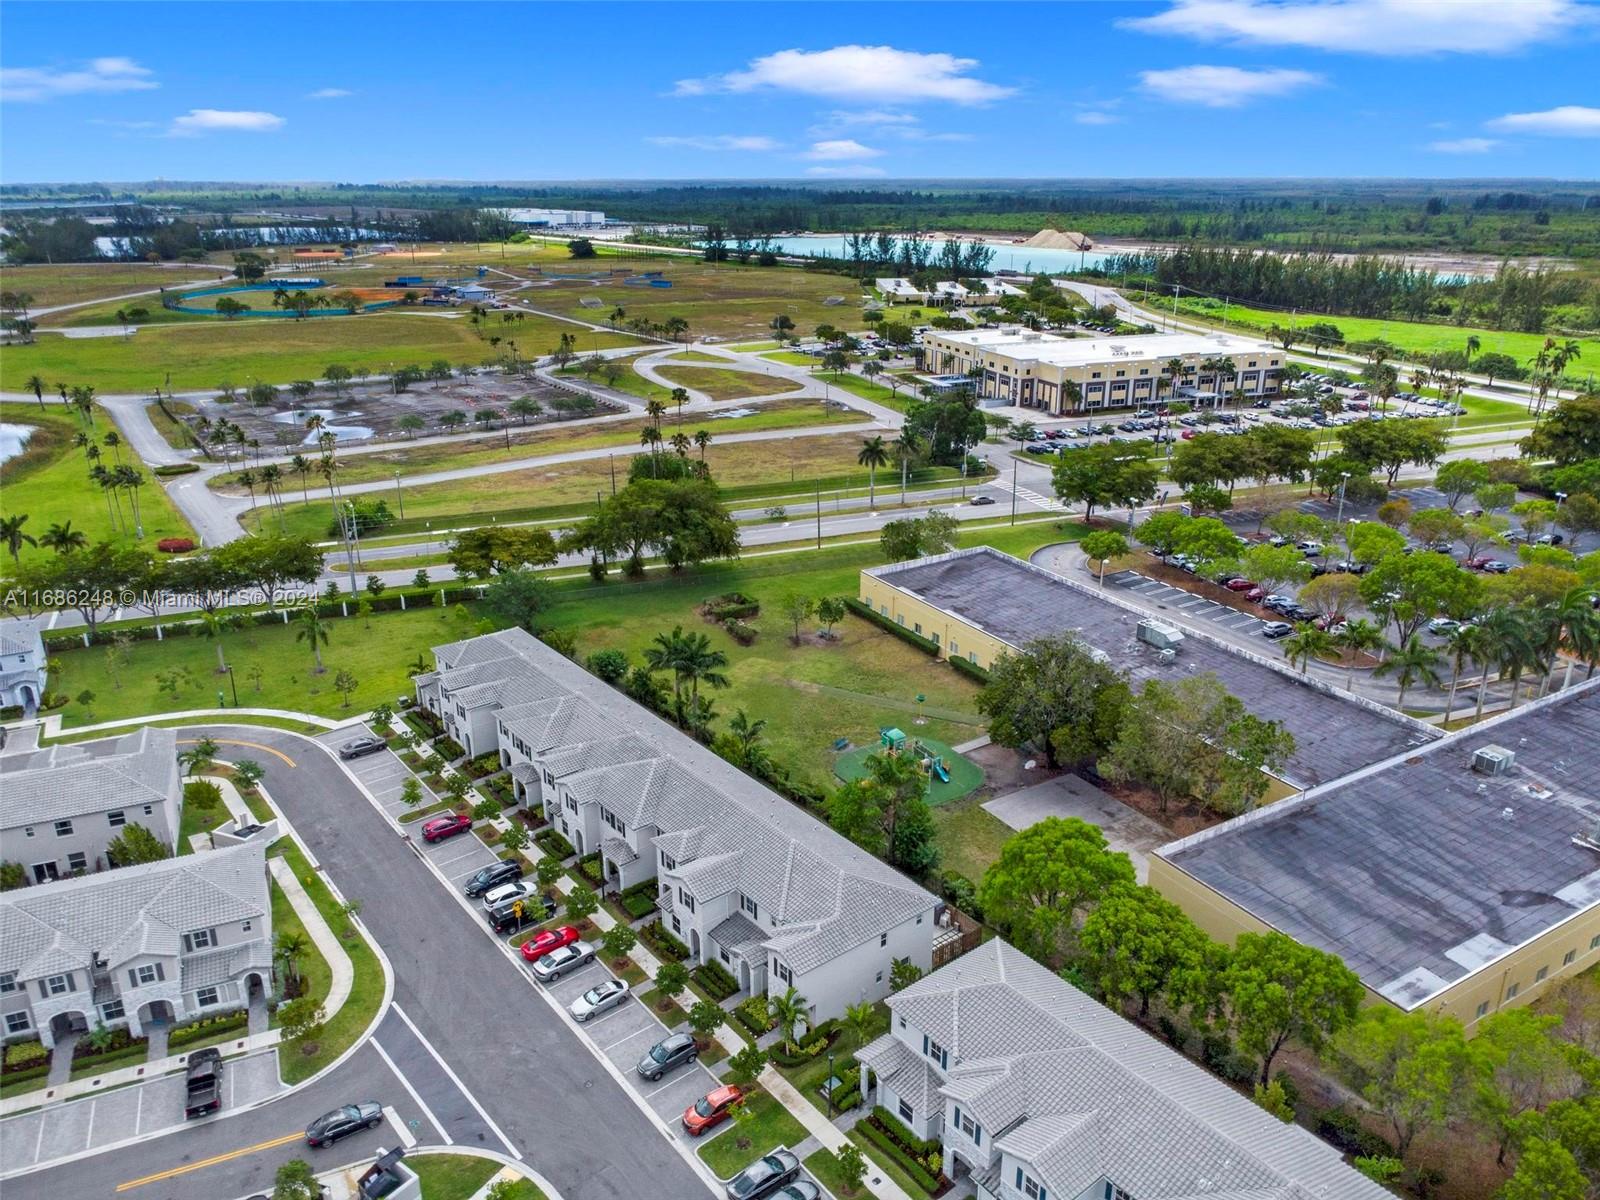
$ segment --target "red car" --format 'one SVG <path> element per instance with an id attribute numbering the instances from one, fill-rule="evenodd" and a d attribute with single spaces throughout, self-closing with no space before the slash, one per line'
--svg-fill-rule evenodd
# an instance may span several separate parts
<path id="1" fill-rule="evenodd" d="M 693 1136 L 698 1137 L 728 1118 L 730 1108 L 744 1099 L 744 1094 L 741 1088 L 735 1085 L 727 1085 L 713 1090 L 686 1109 L 682 1117 L 682 1123 L 686 1132 Z"/>
<path id="2" fill-rule="evenodd" d="M 1256 602 L 1260 602 L 1267 594 L 1266 590 L 1257 584 L 1244 593 L 1244 597 L 1247 601 Z"/>
<path id="3" fill-rule="evenodd" d="M 1237 577 L 1228 580 L 1224 585 L 1228 590 L 1236 592 L 1248 592 L 1259 587 L 1255 582 L 1243 577 Z"/>
<path id="4" fill-rule="evenodd" d="M 577 942 L 581 936 L 575 926 L 565 925 L 552 930 L 542 931 L 521 945 L 521 953 L 525 960 L 530 963 L 558 948 Z"/>
<path id="5" fill-rule="evenodd" d="M 1180 437 L 1184 440 L 1193 440 L 1197 435 L 1197 431 L 1191 428 L 1182 430 Z"/>
<path id="6" fill-rule="evenodd" d="M 1491 557 L 1486 554 L 1462 559 L 1462 565 L 1473 570 L 1483 570 L 1487 563 L 1491 561 Z"/>
<path id="7" fill-rule="evenodd" d="M 421 830 L 424 841 L 434 843 L 443 839 L 455 836 L 470 829 L 472 825 L 472 817 L 466 813 L 454 813 L 430 819 L 424 823 Z"/>

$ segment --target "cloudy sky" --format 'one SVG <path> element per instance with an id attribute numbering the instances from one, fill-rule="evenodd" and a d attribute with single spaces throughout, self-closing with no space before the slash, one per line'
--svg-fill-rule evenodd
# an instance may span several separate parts
<path id="1" fill-rule="evenodd" d="M 611 4 L 65 4 L 13 1 L 0 8 L 1 181 L 204 179 L 340 180 L 463 179 L 1397 176 L 1600 178 L 1600 8 L 1590 0 L 1150 0 L 1144 3 Z"/>

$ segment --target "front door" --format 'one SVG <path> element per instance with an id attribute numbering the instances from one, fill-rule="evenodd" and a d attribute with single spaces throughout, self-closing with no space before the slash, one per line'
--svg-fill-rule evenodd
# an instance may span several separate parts
<path id="1" fill-rule="evenodd" d="M 36 883 L 45 883 L 59 879 L 58 869 L 55 861 L 48 862 L 35 864 L 33 868 Z"/>

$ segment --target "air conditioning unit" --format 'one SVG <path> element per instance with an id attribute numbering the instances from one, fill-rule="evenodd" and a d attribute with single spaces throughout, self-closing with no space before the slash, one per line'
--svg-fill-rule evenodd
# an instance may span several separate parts
<path id="1" fill-rule="evenodd" d="M 1170 665 L 1176 662 L 1177 658 L 1177 652 L 1173 649 L 1162 649 L 1157 655 L 1158 662 L 1164 665 Z"/>
<path id="2" fill-rule="evenodd" d="M 1505 775 L 1513 769 L 1515 761 L 1515 755 L 1513 751 L 1504 747 L 1492 744 L 1481 747 L 1474 751 L 1472 759 L 1472 769 L 1481 774 L 1492 776 Z"/>

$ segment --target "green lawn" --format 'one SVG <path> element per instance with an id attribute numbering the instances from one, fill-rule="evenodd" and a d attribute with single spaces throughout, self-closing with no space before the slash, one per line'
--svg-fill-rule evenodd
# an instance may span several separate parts
<path id="1" fill-rule="evenodd" d="M 779 350 L 763 354 L 762 357 L 785 364 L 812 367 L 816 366 L 821 361 L 818 357 L 794 351 Z"/>
<path id="2" fill-rule="evenodd" d="M 686 350 L 672 356 L 671 361 L 677 363 L 702 363 L 706 362 L 728 364 L 729 360 L 725 356 L 692 350 Z"/>
<path id="3" fill-rule="evenodd" d="M 871 1194 L 864 1181 L 859 1190 L 847 1186 L 838 1158 L 829 1150 L 821 1149 L 808 1156 L 802 1165 L 833 1195 L 841 1200 L 852 1200 L 856 1196 Z"/>
<path id="4" fill-rule="evenodd" d="M 849 1137 L 858 1144 L 872 1163 L 897 1184 L 910 1196 L 926 1196 L 930 1194 L 914 1181 L 874 1143 L 869 1140 L 857 1129 L 851 1129 Z"/>
<path id="5" fill-rule="evenodd" d="M 470 1155 L 438 1153 L 409 1156 L 404 1160 L 406 1166 L 418 1175 L 425 1200 L 468 1200 L 500 1170 L 500 1164 L 493 1160 Z M 536 1188 L 528 1195 L 535 1196 L 541 1195 Z"/>
<path id="6" fill-rule="evenodd" d="M 922 744 L 922 753 L 908 745 L 906 753 L 916 753 L 920 761 L 927 753 L 940 760 L 948 776 L 946 780 L 931 774 L 927 797 L 929 804 L 935 807 L 950 803 L 970 793 L 982 784 L 984 776 L 981 768 L 953 750 L 951 746 L 921 733 L 912 735 Z M 871 742 L 839 756 L 835 766 L 835 774 L 841 779 L 848 781 L 864 778 L 868 772 L 866 759 L 882 750 L 880 745 Z"/>
<path id="7" fill-rule="evenodd" d="M 170 289 L 199 280 L 219 278 L 228 273 L 228 268 L 198 264 L 164 267 L 134 263 L 101 264 L 68 263 L 13 266 L 4 267 L 4 289 L 32 295 L 34 307 L 69 304 L 166 287 Z M 153 296 L 125 303 L 158 306 L 159 296 Z"/>
<path id="8" fill-rule="evenodd" d="M 349 1048 L 366 1030 L 378 1010 L 384 991 L 384 974 L 380 962 L 365 937 L 358 933 L 348 937 L 341 936 L 348 923 L 332 893 L 290 839 L 284 838 L 273 844 L 272 853 L 282 854 L 319 911 L 341 941 L 352 962 L 354 978 L 351 993 L 338 1013 L 329 1017 L 314 1051 L 307 1055 L 291 1045 L 280 1048 L 280 1075 L 285 1083 L 293 1085 L 321 1070 Z M 438 1200 L 435 1192 L 429 1200 Z"/>
<path id="9" fill-rule="evenodd" d="M 562 332 L 577 333 L 583 351 L 634 343 L 628 335 L 588 332 L 562 321 L 532 316 L 507 332 L 500 348 L 491 348 L 465 319 L 420 313 L 387 312 L 355 317 L 238 321 L 204 320 L 147 327 L 131 338 L 72 339 L 44 334 L 32 345 L 8 347 L 0 371 L 0 388 L 17 392 L 30 374 L 93 386 L 104 392 L 147 391 L 157 386 L 184 389 L 214 388 L 226 381 L 242 387 L 258 379 L 272 384 L 321 376 L 326 366 L 336 363 L 382 374 L 399 365 L 444 359 L 453 363 L 493 361 L 513 340 L 524 357 L 553 351 Z"/>
<path id="10" fill-rule="evenodd" d="M 600 372 L 588 373 L 577 363 L 560 369 L 555 373 L 563 376 L 584 379 L 647 401 L 654 400 L 670 402 L 670 390 L 645 378 L 634 370 L 630 361 L 624 361 L 620 364 L 625 368 L 614 380 L 609 380 Z"/>
<path id="11" fill-rule="evenodd" d="M 758 1091 L 745 1102 L 753 1115 L 747 1124 L 726 1121 L 721 1130 L 699 1149 L 700 1157 L 718 1178 L 727 1179 L 779 1146 L 796 1147 L 807 1137 L 804 1127 L 775 1098 L 763 1091 Z"/>
<path id="12" fill-rule="evenodd" d="M 873 1005 L 874 1025 L 864 1043 L 849 1026 L 844 1027 L 830 1049 L 835 1063 L 835 1071 L 847 1084 L 853 1068 L 846 1069 L 843 1064 L 865 1044 L 888 1031 L 890 1022 L 889 1012 L 886 1004 L 879 1002 Z M 777 1068 L 801 1093 L 821 1111 L 826 1112 L 826 1101 L 815 1092 L 828 1078 L 828 1054 L 821 1054 L 799 1067 L 793 1068 L 783 1067 Z"/>
<path id="13" fill-rule="evenodd" d="M 830 386 L 837 386 L 858 396 L 904 413 L 918 398 L 912 388 L 903 386 L 896 390 L 861 376 L 846 372 L 837 374 L 830 373 L 823 377 Z"/>
<path id="14" fill-rule="evenodd" d="M 34 430 L 24 452 L 0 467 L 0 504 L 7 515 L 27 514 L 26 532 L 38 539 L 52 524 L 69 522 L 93 543 L 106 539 L 135 543 L 135 531 L 126 491 L 115 497 L 108 511 L 107 494 L 88 476 L 89 462 L 72 440 L 80 433 L 88 433 L 98 445 L 115 426 L 105 412 L 96 405 L 92 430 L 86 430 L 74 412 L 58 404 L 44 408 L 24 403 L 0 403 L 0 421 L 30 426 Z M 141 544 L 152 549 L 161 537 L 195 536 L 156 479 L 144 469 L 145 485 L 138 490 L 139 505 L 145 536 Z M 143 469 L 144 463 L 125 444 L 115 450 L 101 445 L 101 463 L 111 469 L 120 461 Z M 21 552 L 23 561 L 52 552 L 24 545 Z M 120 520 L 117 515 L 116 500 L 122 505 Z"/>
<path id="15" fill-rule="evenodd" d="M 425 608 L 373 614 L 368 625 L 356 616 L 330 619 L 330 642 L 322 651 L 327 672 L 314 674 L 312 656 L 294 624 L 252 626 L 226 634 L 222 643 L 244 707 L 278 708 L 340 718 L 356 714 L 411 690 L 406 664 L 433 645 L 472 634 L 478 618 L 461 621 L 453 609 Z M 112 680 L 103 648 L 52 651 L 52 658 L 60 664 L 51 687 L 73 698 L 87 688 L 96 694 L 88 709 L 72 700 L 62 711 L 65 727 L 179 709 L 212 707 L 220 693 L 233 702 L 228 677 L 216 675 L 216 651 L 209 638 L 168 635 L 165 641 L 138 641 L 127 647 L 127 662 Z M 332 684 L 339 669 L 348 668 L 359 681 L 348 708 Z M 176 693 L 160 690 L 157 674 L 187 671 Z M 251 671 L 261 668 L 259 689 Z"/>
<path id="16" fill-rule="evenodd" d="M 963 875 L 976 884 L 989 866 L 999 859 L 1001 847 L 1014 831 L 981 807 L 980 796 L 933 809 L 933 817 L 941 860 L 940 867 L 945 874 L 956 873 Z"/>
<path id="17" fill-rule="evenodd" d="M 660 374 L 675 384 L 703 393 L 713 400 L 723 400 L 774 395 L 795 391 L 802 385 L 786 377 L 765 375 L 748 371 L 688 366 L 667 366 L 658 368 Z"/>

